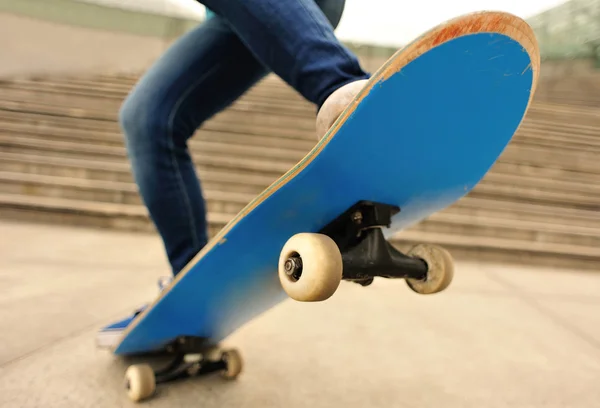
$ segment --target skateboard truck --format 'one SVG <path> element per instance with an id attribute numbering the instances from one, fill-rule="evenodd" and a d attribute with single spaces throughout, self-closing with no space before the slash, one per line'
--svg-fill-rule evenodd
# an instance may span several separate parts
<path id="1" fill-rule="evenodd" d="M 361 201 L 353 206 L 338 218 L 324 228 L 321 232 L 334 240 L 341 251 L 343 264 L 343 274 L 342 279 L 356 282 L 366 286 L 372 283 L 375 277 L 425 279 L 427 275 L 427 265 L 422 259 L 409 257 L 396 250 L 384 237 L 382 228 L 391 226 L 391 217 L 401 211 L 399 207 L 365 201 Z"/>
<path id="2" fill-rule="evenodd" d="M 300 301 L 318 301 L 327 299 L 335 292 L 341 280 L 353 281 L 364 286 L 370 285 L 376 277 L 405 279 L 409 287 L 418 293 L 426 294 L 439 292 L 448 286 L 453 277 L 453 262 L 449 253 L 443 249 L 433 245 L 417 245 L 405 254 L 399 251 L 386 240 L 382 229 L 391 225 L 392 216 L 400 212 L 400 207 L 368 201 L 359 201 L 348 209 L 317 233 L 302 233 L 294 235 L 286 244 L 280 254 L 279 277 L 283 287 L 290 297 Z"/>
<path id="3" fill-rule="evenodd" d="M 157 384 L 163 383 L 194 376 L 201 376 L 219 372 L 223 378 L 231 380 L 237 378 L 242 369 L 243 361 L 238 351 L 234 349 L 224 350 L 207 346 L 205 339 L 196 337 L 182 336 L 167 345 L 163 350 L 175 356 L 164 368 L 153 370 L 149 364 L 139 364 L 130 366 L 125 375 L 125 386 L 129 397 L 136 402 L 147 398 L 154 394 Z"/>

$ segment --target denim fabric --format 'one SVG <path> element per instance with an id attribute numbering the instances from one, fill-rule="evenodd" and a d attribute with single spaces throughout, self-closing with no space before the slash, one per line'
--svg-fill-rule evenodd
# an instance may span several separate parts
<path id="1" fill-rule="evenodd" d="M 120 124 L 125 136 L 125 143 L 139 192 L 163 241 L 173 274 L 177 274 L 207 243 L 206 207 L 201 188 L 187 144 L 188 140 L 205 121 L 228 106 L 270 72 L 274 72 L 318 107 L 337 88 L 349 82 L 368 77 L 357 60 L 334 36 L 333 29 L 339 23 L 344 6 L 344 0 L 206 0 L 201 2 L 215 13 L 211 18 L 178 39 L 141 78 L 125 101 L 120 111 Z"/>

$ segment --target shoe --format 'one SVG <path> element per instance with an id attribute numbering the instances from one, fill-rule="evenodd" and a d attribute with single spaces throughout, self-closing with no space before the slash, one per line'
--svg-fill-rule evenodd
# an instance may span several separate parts
<path id="1" fill-rule="evenodd" d="M 144 311 L 148 306 L 147 304 L 135 310 L 132 315 L 118 321 L 112 323 L 100 329 L 96 336 L 96 345 L 100 348 L 111 348 L 116 346 L 120 340 L 123 332 L 138 314 Z M 173 278 L 171 277 L 161 277 L 158 281 L 159 292 L 161 292 L 172 282 Z"/>
<path id="2" fill-rule="evenodd" d="M 319 140 L 324 136 L 357 94 L 364 88 L 368 80 L 366 79 L 361 79 L 342 86 L 332 93 L 325 101 L 318 112 L 316 122 L 316 127 L 317 139 Z"/>

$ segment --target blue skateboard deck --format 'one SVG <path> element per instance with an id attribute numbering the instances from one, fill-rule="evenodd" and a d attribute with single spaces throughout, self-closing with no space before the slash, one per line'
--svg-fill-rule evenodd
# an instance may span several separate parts
<path id="1" fill-rule="evenodd" d="M 289 239 L 299 233 L 317 233 L 361 200 L 398 207 L 382 234 L 388 237 L 449 206 L 467 194 L 485 175 L 503 151 L 520 125 L 534 94 L 539 74 L 540 58 L 534 33 L 524 21 L 512 15 L 498 12 L 481 12 L 458 17 L 432 29 L 393 55 L 372 77 L 327 133 L 303 159 L 259 195 L 222 229 L 161 294 L 157 300 L 134 319 L 113 351 L 117 356 L 160 350 L 180 336 L 203 338 L 215 345 L 249 321 L 288 298 L 280 280 L 280 252 Z"/>

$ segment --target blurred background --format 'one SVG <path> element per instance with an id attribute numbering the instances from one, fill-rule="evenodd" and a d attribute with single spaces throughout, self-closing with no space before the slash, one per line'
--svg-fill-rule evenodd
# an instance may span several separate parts
<path id="1" fill-rule="evenodd" d="M 205 18 L 205 7 L 192 0 L 0 0 L 0 218 L 137 231 L 153 230 L 133 184 L 116 118 L 121 102 L 144 69 L 165 50 L 169 43 Z M 526 18 L 534 28 L 542 49 L 542 77 L 535 101 L 516 137 L 485 180 L 463 200 L 397 236 L 399 245 L 417 241 L 439 242 L 451 248 L 457 256 L 503 261 L 595 266 L 600 257 L 600 86 L 600 0 L 461 1 L 437 3 L 364 0 L 348 2 L 337 32 L 340 38 L 357 53 L 368 70 L 376 70 L 396 49 L 445 19 L 480 9 L 502 9 Z M 313 108 L 275 76 L 270 76 L 229 109 L 208 122 L 190 143 L 206 190 L 213 234 L 249 201 L 296 162 L 313 146 Z"/>

